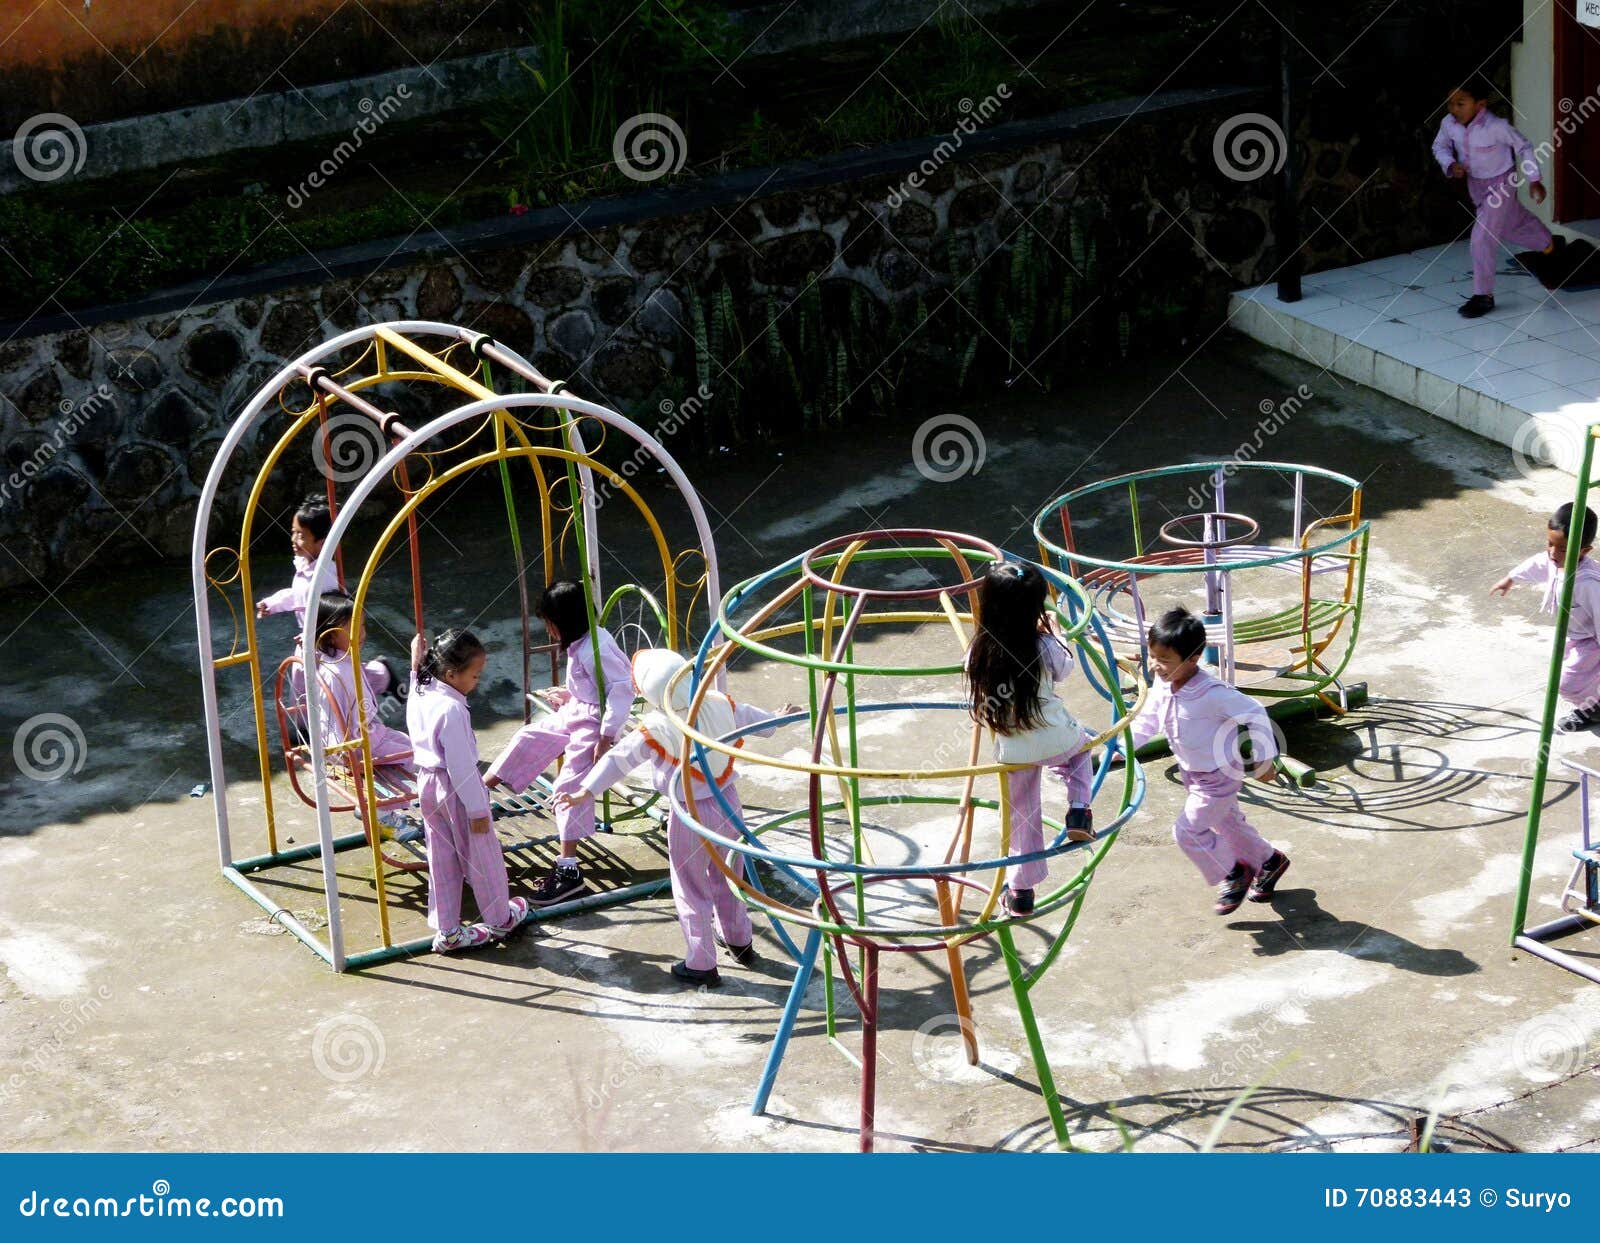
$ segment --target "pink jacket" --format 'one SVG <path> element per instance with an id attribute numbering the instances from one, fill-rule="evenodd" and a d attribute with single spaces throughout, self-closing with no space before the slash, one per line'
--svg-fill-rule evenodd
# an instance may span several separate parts
<path id="1" fill-rule="evenodd" d="M 325 745 L 330 746 L 359 737 L 359 727 L 356 720 L 356 671 L 348 650 L 336 657 L 318 651 L 316 673 L 318 684 L 322 688 L 324 709 L 321 724 Z M 379 719 L 374 695 L 362 669 L 362 700 L 363 715 L 374 756 L 380 758 L 409 751 L 410 747 L 404 736 Z M 328 710 L 330 704 L 338 713 Z"/>
<path id="2" fill-rule="evenodd" d="M 632 708 L 634 693 L 631 661 L 608 630 L 597 628 L 606 703 L 600 722 L 600 732 L 605 737 L 615 739 L 622 733 Z M 590 634 L 566 645 L 567 668 L 565 686 L 577 702 L 596 707 L 600 704 L 600 690 L 594 674 L 594 641 Z"/>
<path id="3" fill-rule="evenodd" d="M 1485 109 L 1468 124 L 1463 125 L 1448 113 L 1444 116 L 1431 149 L 1442 170 L 1448 172 L 1451 163 L 1462 163 L 1471 177 L 1481 179 L 1498 178 L 1516 166 L 1529 184 L 1541 182 L 1541 175 L 1531 142 L 1508 122 Z"/>
<path id="4" fill-rule="evenodd" d="M 312 593 L 312 576 L 315 560 L 297 556 L 294 560 L 295 571 L 290 586 L 268 596 L 264 600 L 266 614 L 271 615 L 293 611 L 298 625 L 303 627 L 309 599 Z M 317 593 L 339 590 L 337 567 L 331 560 L 327 571 Z"/>
<path id="5" fill-rule="evenodd" d="M 1567 636 L 1568 643 L 1597 641 L 1596 619 L 1600 617 L 1600 566 L 1586 555 L 1578 563 Z M 1513 581 L 1529 583 L 1543 588 L 1541 612 L 1555 613 L 1563 577 L 1561 570 L 1546 552 L 1540 552 L 1519 563 L 1508 575 Z"/>
<path id="6" fill-rule="evenodd" d="M 668 795 L 678 768 L 678 756 L 652 738 L 647 729 L 641 728 L 631 732 L 601 758 L 583 781 L 582 788 L 594 796 L 616 784 L 641 764 L 649 763 L 651 787 L 659 794 Z M 741 729 L 775 721 L 776 717 L 760 709 L 730 701 L 736 726 Z M 726 757 L 707 750 L 714 772 Z M 770 736 L 777 726 L 770 724 L 753 732 L 757 736 Z M 691 765 L 697 778 L 701 776 L 698 765 Z M 726 785 L 729 777 L 719 778 L 719 784 Z"/>
<path id="7" fill-rule="evenodd" d="M 407 705 L 407 732 L 411 740 L 414 762 L 418 770 L 432 770 L 442 775 L 470 819 L 490 818 L 490 801 L 478 765 L 478 750 L 465 697 L 438 678 L 422 685 L 413 674 Z"/>
<path id="8" fill-rule="evenodd" d="M 1211 772 L 1237 762 L 1236 732 L 1241 725 L 1247 728 L 1252 748 L 1252 764 L 1259 766 L 1279 754 L 1267 714 L 1259 702 L 1222 682 L 1202 667 L 1175 692 L 1166 681 L 1157 679 L 1132 729 L 1135 748 L 1163 734 L 1184 772 Z"/>

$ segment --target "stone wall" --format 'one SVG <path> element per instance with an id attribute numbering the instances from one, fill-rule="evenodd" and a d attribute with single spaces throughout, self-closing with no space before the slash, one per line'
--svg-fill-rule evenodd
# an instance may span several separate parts
<path id="1" fill-rule="evenodd" d="M 1245 185 L 1221 175 L 1211 157 L 1219 121 L 1260 104 L 1246 93 L 1211 93 L 1079 110 L 1043 121 L 1018 122 L 970 137 L 948 162 L 931 161 L 928 141 L 796 167 L 775 178 L 766 170 L 465 230 L 429 252 L 372 248 L 371 258 L 319 255 L 318 268 L 343 278 L 275 288 L 206 302 L 168 298 L 86 327 L 12 341 L 0 348 L 0 369 L 13 400 L 0 410 L 0 583 L 54 582 L 89 559 L 122 561 L 187 554 L 195 500 L 224 428 L 259 386 L 287 361 L 330 335 L 364 322 L 417 317 L 461 323 L 490 333 L 578 392 L 625 411 L 642 407 L 669 378 L 695 375 L 686 302 L 723 286 L 788 306 L 813 276 L 890 314 L 966 282 L 952 264 L 1001 267 L 1024 219 L 1042 247 L 1062 256 L 1080 242 L 1081 220 L 1092 218 L 1107 267 L 1106 296 L 1126 352 L 1129 316 L 1157 297 L 1178 308 L 1184 335 L 1216 329 L 1231 289 L 1269 276 L 1269 180 Z M 1368 197 L 1383 206 L 1381 224 L 1365 221 L 1361 202 L 1344 212 L 1342 234 L 1358 245 L 1398 249 L 1424 242 L 1417 205 Z M 1308 193 L 1352 175 L 1346 159 L 1324 160 L 1332 140 L 1320 144 Z M 219 513 L 236 512 L 250 482 L 249 453 L 219 499 Z M 1107 355 L 1085 350 L 1086 366 Z"/>

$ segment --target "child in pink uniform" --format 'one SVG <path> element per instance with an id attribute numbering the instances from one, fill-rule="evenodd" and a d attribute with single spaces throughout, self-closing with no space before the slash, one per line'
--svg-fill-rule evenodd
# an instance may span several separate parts
<path id="1" fill-rule="evenodd" d="M 1452 93 L 1431 151 L 1447 176 L 1466 179 L 1476 214 L 1470 245 L 1473 264 L 1473 295 L 1458 309 L 1467 319 L 1482 316 L 1494 308 L 1494 277 L 1501 246 L 1550 252 L 1556 247 L 1550 232 L 1518 199 L 1517 188 L 1525 180 L 1534 203 L 1542 203 L 1546 196 L 1531 142 L 1508 122 L 1487 110 L 1490 87 L 1477 75 Z"/>
<path id="2" fill-rule="evenodd" d="M 1257 701 L 1222 682 L 1199 666 L 1207 638 L 1203 623 L 1183 608 L 1166 612 L 1147 632 L 1149 657 L 1158 679 L 1132 728 L 1135 748 L 1164 733 L 1179 766 L 1188 797 L 1173 829 L 1175 841 L 1211 884 L 1220 885 L 1214 909 L 1219 916 L 1232 913 L 1247 896 L 1253 902 L 1266 902 L 1291 861 L 1248 824 L 1237 797 L 1247 775 L 1269 782 L 1275 778 L 1276 743 L 1266 712 Z M 1249 774 L 1239 753 L 1238 729 L 1246 727 L 1252 748 Z"/>
<path id="3" fill-rule="evenodd" d="M 428 919 L 436 934 L 432 948 L 439 953 L 475 948 L 508 935 L 527 917 L 528 899 L 509 897 L 506 866 L 498 837 L 493 833 L 491 804 L 478 768 L 478 754 L 466 698 L 476 687 L 486 662 L 485 648 L 470 632 L 450 630 L 440 634 L 431 646 L 417 635 L 412 646 L 412 682 L 407 704 L 407 724 L 419 776 L 418 792 L 425 828 L 429 878 Z M 483 923 L 467 925 L 460 920 L 463 879 L 470 883 Z"/>
<path id="4" fill-rule="evenodd" d="M 1589 557 L 1598 525 L 1594 511 L 1585 508 L 1581 536 L 1580 558 L 1577 567 L 1559 688 L 1560 695 L 1573 705 L 1574 710 L 1557 724 L 1560 731 L 1570 733 L 1588 729 L 1600 723 L 1600 581 L 1600 568 Z M 1491 594 L 1505 595 L 1516 581 L 1531 583 L 1543 588 L 1541 612 L 1554 613 L 1559 602 L 1568 542 L 1574 526 L 1573 504 L 1564 504 L 1547 521 L 1546 550 L 1529 557 L 1491 588 Z"/>
<path id="5" fill-rule="evenodd" d="M 257 618 L 293 612 L 297 628 L 296 651 L 298 655 L 300 639 L 298 629 L 303 627 L 308 604 L 313 593 L 341 592 L 336 565 L 331 561 L 320 583 L 313 586 L 312 579 L 316 563 L 332 524 L 331 510 L 325 497 L 312 494 L 301 503 L 291 521 L 291 546 L 294 556 L 294 574 L 290 585 L 255 602 Z M 386 662 L 374 659 L 364 663 L 367 687 L 376 695 L 392 693 L 402 698 L 406 689 Z M 297 700 L 304 692 L 303 675 L 297 671 L 290 681 Z"/>
<path id="6" fill-rule="evenodd" d="M 566 688 L 549 692 L 546 698 L 558 711 L 522 727 L 488 771 L 486 785 L 521 792 L 556 759 L 563 761 L 553 787 L 556 796 L 576 794 L 588 772 L 619 738 L 627 722 L 634 698 L 630 662 L 612 635 L 602 628 L 591 634 L 582 585 L 567 579 L 552 583 L 536 608 L 553 641 L 563 647 L 567 660 Z M 576 844 L 596 831 L 593 802 L 568 800 L 556 807 L 561 852 L 551 873 L 534 884 L 533 903 L 543 907 L 572 897 L 583 891 Z M 597 644 L 601 661 L 597 679 L 594 656 Z"/>
<path id="7" fill-rule="evenodd" d="M 715 987 L 720 984 L 712 920 L 721 928 L 720 941 L 739 964 L 749 966 L 756 960 L 751 921 L 745 905 L 709 856 L 714 846 L 688 827 L 674 809 L 668 819 L 668 850 L 673 894 L 687 948 L 685 959 L 674 963 L 670 971 L 676 979 L 695 986 Z M 670 800 L 682 753 L 682 736 L 662 712 L 670 679 L 687 663 L 681 655 L 663 649 L 647 649 L 635 654 L 632 671 L 635 687 L 654 709 L 594 766 L 573 794 L 558 796 L 557 807 L 574 806 L 593 799 L 642 764 L 648 764 L 652 788 Z M 695 722 L 698 732 L 720 738 L 734 731 L 776 720 L 771 714 L 739 704 L 716 692 L 707 692 Z M 688 770 L 694 796 L 695 813 L 703 827 L 731 841 L 740 833 L 708 786 L 699 765 L 692 762 Z M 736 815 L 743 815 L 732 773 L 733 757 L 707 750 L 721 792 Z M 681 716 L 691 703 L 688 678 L 678 682 L 672 703 Z M 742 856 L 734 852 L 728 864 L 737 875 L 742 867 Z M 776 726 L 753 730 L 759 736 L 770 735 Z M 780 716 L 797 710 L 788 705 Z"/>
<path id="8" fill-rule="evenodd" d="M 347 593 L 333 591 L 323 593 L 319 602 L 319 637 L 316 674 L 322 693 L 323 713 L 322 724 L 325 747 L 353 740 L 359 736 L 356 678 L 362 678 L 361 719 L 365 722 L 375 766 L 395 765 L 412 771 L 411 742 L 406 733 L 378 720 L 374 696 L 366 681 L 364 667 L 359 675 L 350 659 L 351 635 L 354 601 Z"/>
<path id="9" fill-rule="evenodd" d="M 1059 722 L 1059 752 L 1007 774 L 1011 814 L 1010 854 L 1026 854 L 1044 850 L 1040 771 L 1047 766 L 1066 785 L 1070 807 L 1064 822 L 1068 841 L 1091 841 L 1094 835 L 1090 801 L 1093 774 L 1090 757 L 1081 747 L 1092 736 L 1075 724 L 1056 698 L 1054 684 L 1068 677 L 1074 665 L 1073 656 L 1051 629 L 1046 608 L 1049 590 L 1041 572 L 1031 564 L 1007 562 L 990 565 L 979 588 L 977 630 L 965 660 L 972 716 L 1008 740 Z M 1012 883 L 1001 895 L 1005 911 L 1018 917 L 1033 912 L 1035 889 L 1048 876 L 1048 860 L 1037 860 L 1017 865 Z"/>

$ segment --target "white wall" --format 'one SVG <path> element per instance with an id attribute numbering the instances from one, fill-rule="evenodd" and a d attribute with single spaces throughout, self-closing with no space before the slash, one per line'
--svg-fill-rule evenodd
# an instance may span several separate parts
<path id="1" fill-rule="evenodd" d="M 1523 0 L 1524 26 L 1522 42 L 1511 44 L 1512 120 L 1536 147 L 1554 141 L 1554 42 L 1555 0 Z M 1543 204 L 1535 204 L 1524 194 L 1523 203 L 1546 223 L 1550 225 L 1554 199 L 1554 170 L 1550 161 L 1545 161 L 1542 170 L 1547 189 L 1551 192 Z"/>

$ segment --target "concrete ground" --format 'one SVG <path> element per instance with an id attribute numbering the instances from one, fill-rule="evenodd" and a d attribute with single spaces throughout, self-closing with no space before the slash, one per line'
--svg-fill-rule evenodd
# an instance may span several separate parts
<path id="1" fill-rule="evenodd" d="M 1432 1108 L 1451 1147 L 1595 1148 L 1599 1129 L 1600 989 L 1507 947 L 1550 628 L 1527 589 L 1502 603 L 1487 586 L 1543 541 L 1543 517 L 1570 492 L 1565 475 L 1514 469 L 1510 453 L 1372 392 L 1253 346 L 1230 344 L 1085 380 L 1069 391 L 961 406 L 985 431 L 983 470 L 951 483 L 928 482 L 911 463 L 915 417 L 786 447 L 782 461 L 692 467 L 714 509 L 728 582 L 831 535 L 878 525 L 943 525 L 1027 551 L 1026 516 L 1065 488 L 1136 467 L 1231 454 L 1303 384 L 1311 394 L 1252 455 L 1322 465 L 1364 479 L 1373 534 L 1366 618 L 1351 674 L 1372 687 L 1371 705 L 1341 720 L 1290 725 L 1289 747 L 1325 775 L 1316 789 L 1259 788 L 1249 814 L 1295 861 L 1276 903 L 1216 919 L 1204 884 L 1169 839 L 1178 793 L 1170 760 L 1150 766 L 1150 800 L 1108 854 L 1068 947 L 1034 997 L 1075 1142 L 1095 1148 L 1185 1149 L 1205 1143 L 1231 1100 L 1259 1084 L 1216 1137 L 1221 1148 L 1400 1148 Z M 814 987 L 765 1118 L 747 1110 L 791 972 L 769 931 L 756 970 L 727 969 L 719 992 L 679 992 L 664 975 L 682 945 L 667 898 L 533 928 L 493 953 L 424 958 L 336 977 L 218 875 L 211 800 L 188 792 L 207 779 L 185 567 L 77 577 L 46 595 L 0 602 L 7 684 L 0 729 L 8 740 L 41 712 L 66 715 L 84 736 L 78 770 L 49 783 L 24 777 L 10 748 L 0 758 L 0 1143 L 15 1149 L 556 1149 L 845 1150 L 854 1146 L 857 1072 L 821 1035 L 820 991 Z M 997 951 L 985 942 L 970 957 L 983 1065 L 960 1061 L 942 972 L 920 959 L 886 971 L 878 1107 L 879 1149 L 1048 1149 L 1049 1125 Z M 509 731 L 516 704 L 515 617 L 494 496 L 453 506 L 431 531 L 430 610 L 439 624 L 473 620 L 497 652 L 475 711 L 486 753 Z M 1578 811 L 1575 785 L 1556 774 L 1536 865 L 1533 919 L 1546 918 L 1568 873 Z M 238 850 L 263 850 L 242 687 L 224 684 Z M 737 689 L 763 701 L 787 694 L 783 673 L 752 666 Z M 353 907 L 371 901 L 357 854 L 340 858 Z M 749 801 L 774 806 L 792 794 L 750 775 Z M 285 833 L 307 841 L 310 815 L 285 800 Z M 900 722 L 883 728 L 885 753 L 918 745 Z M 318 910 L 316 883 L 293 879 L 295 910 Z M 396 593 L 374 612 L 398 633 L 405 603 Z M 639 545 L 619 532 L 607 554 L 638 563 Z M 287 553 L 271 549 L 257 574 L 287 571 Z M 637 839 L 619 846 L 647 864 L 653 847 Z M 415 886 L 396 918 L 418 921 Z"/>

